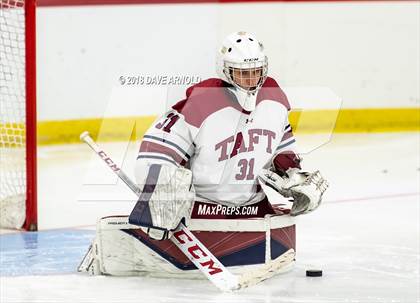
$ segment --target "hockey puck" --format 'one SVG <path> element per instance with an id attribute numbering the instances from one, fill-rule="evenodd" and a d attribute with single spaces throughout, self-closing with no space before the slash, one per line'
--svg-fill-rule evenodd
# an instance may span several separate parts
<path id="1" fill-rule="evenodd" d="M 309 269 L 311 270 L 306 270 L 306 276 L 311 277 L 321 277 L 323 273 L 322 270 L 314 269 Z"/>

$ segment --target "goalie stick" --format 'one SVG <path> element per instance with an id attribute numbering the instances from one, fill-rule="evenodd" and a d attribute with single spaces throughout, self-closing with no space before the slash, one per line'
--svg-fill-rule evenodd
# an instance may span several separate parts
<path id="1" fill-rule="evenodd" d="M 229 272 L 225 266 L 203 245 L 185 225 L 181 222 L 170 239 L 185 255 L 216 287 L 223 291 L 229 291 L 238 290 L 258 283 L 273 276 L 279 270 L 294 261 L 295 253 L 293 249 L 287 251 L 276 259 L 265 264 L 260 268 L 246 273 L 238 277 Z M 81 141 L 85 142 L 138 197 L 141 193 L 141 190 L 95 142 L 86 130 L 80 136 Z"/>

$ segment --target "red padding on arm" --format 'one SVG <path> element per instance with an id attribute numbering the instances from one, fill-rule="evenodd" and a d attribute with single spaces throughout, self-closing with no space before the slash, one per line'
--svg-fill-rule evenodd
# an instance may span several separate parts
<path id="1" fill-rule="evenodd" d="M 273 164 L 276 171 L 283 172 L 287 171 L 290 168 L 297 168 L 301 169 L 301 168 L 300 164 L 301 160 L 294 152 L 290 151 L 287 151 L 277 154 L 273 160 Z"/>

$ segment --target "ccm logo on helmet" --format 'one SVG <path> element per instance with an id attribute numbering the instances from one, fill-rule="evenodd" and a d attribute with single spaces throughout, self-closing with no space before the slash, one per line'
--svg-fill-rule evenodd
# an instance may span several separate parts
<path id="1" fill-rule="evenodd" d="M 244 59 L 244 62 L 249 62 L 258 61 L 258 58 L 247 58 L 249 59 Z"/>

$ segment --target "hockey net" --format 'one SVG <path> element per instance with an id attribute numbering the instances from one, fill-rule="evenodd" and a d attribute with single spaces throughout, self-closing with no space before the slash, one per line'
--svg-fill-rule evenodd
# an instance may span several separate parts
<path id="1" fill-rule="evenodd" d="M 36 195 L 35 184 L 36 176 L 35 169 L 36 165 L 35 100 L 34 88 L 35 82 L 34 67 L 30 66 L 35 64 L 34 55 L 34 2 L 26 3 L 22 0 L 0 0 L 0 132 L 0 228 L 19 228 L 23 227 L 30 230 L 36 230 Z"/>

